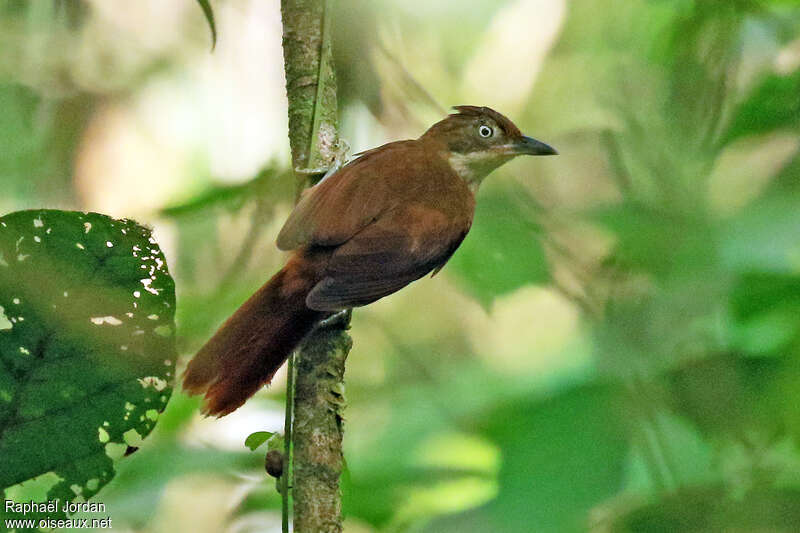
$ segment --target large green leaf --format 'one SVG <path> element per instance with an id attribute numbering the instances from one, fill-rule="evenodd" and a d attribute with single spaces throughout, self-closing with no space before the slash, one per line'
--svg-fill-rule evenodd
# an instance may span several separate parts
<path id="1" fill-rule="evenodd" d="M 695 274 L 699 271 L 710 267 L 715 259 L 714 249 L 716 237 L 714 228 L 700 216 L 655 209 L 641 204 L 627 202 L 610 208 L 598 211 L 594 216 L 595 220 L 613 232 L 616 238 L 615 258 L 619 263 L 639 272 L 645 272 L 660 278 L 690 273 Z"/>
<path id="2" fill-rule="evenodd" d="M 478 510 L 435 522 L 427 531 L 447 532 L 451 531 L 556 532 L 560 533 L 585 531 L 589 522 L 588 511 L 620 491 L 623 484 L 625 463 L 628 451 L 624 412 L 620 407 L 620 394 L 612 387 L 600 385 L 587 385 L 577 387 L 544 400 L 514 403 L 486 414 L 488 422 L 487 435 L 501 448 L 502 462 L 499 480 L 500 492 L 495 500 Z"/>
<path id="3" fill-rule="evenodd" d="M 170 397 L 176 357 L 174 330 L 175 293 L 164 258 L 149 229 L 129 220 L 115 220 L 103 215 L 49 210 L 16 212 L 0 219 L 0 457 L 0 486 L 9 498 L 24 496 L 32 478 L 45 485 L 47 499 L 71 500 L 78 495 L 88 499 L 114 476 L 113 460 L 133 451 L 154 426 Z"/>

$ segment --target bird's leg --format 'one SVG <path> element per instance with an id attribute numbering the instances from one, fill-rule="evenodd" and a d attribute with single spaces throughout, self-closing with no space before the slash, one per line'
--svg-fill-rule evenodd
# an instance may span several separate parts
<path id="1" fill-rule="evenodd" d="M 346 310 L 339 311 L 325 319 L 317 323 L 315 330 L 324 329 L 332 329 L 336 328 L 343 329 L 349 329 L 352 309 L 344 309 Z"/>
<path id="2" fill-rule="evenodd" d="M 297 173 L 313 177 L 325 173 L 318 183 L 322 181 L 339 170 L 343 166 L 347 163 L 350 151 L 350 145 L 343 139 L 339 138 L 335 147 L 332 151 L 334 158 L 329 166 L 311 168 L 295 169 Z"/>
<path id="3" fill-rule="evenodd" d="M 350 145 L 345 140 L 340 138 L 334 152 L 335 154 L 335 159 L 319 182 L 323 181 L 330 176 L 334 174 L 347 163 L 350 151 Z"/>

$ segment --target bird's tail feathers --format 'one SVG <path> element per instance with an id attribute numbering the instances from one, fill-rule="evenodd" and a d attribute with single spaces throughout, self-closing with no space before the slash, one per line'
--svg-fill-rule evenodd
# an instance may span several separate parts
<path id="1" fill-rule="evenodd" d="M 318 321 L 329 314 L 309 309 L 304 300 L 316 281 L 313 276 L 305 275 L 298 263 L 291 261 L 257 291 L 226 321 L 209 341 L 202 347 L 189 364 L 183 376 L 183 388 L 190 394 L 205 395 L 203 411 L 206 415 L 223 416 L 235 410 L 264 385 L 269 383 L 276 372 L 300 342 L 311 330 Z"/>

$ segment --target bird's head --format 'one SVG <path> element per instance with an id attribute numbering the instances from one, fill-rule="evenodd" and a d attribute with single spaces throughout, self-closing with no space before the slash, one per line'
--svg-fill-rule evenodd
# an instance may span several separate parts
<path id="1" fill-rule="evenodd" d="M 430 127 L 419 139 L 424 142 L 430 142 L 437 146 L 455 172 L 472 187 L 477 187 L 490 172 L 518 155 L 556 155 L 557 151 L 545 143 L 523 135 L 514 123 L 503 115 L 487 107 L 461 105 L 453 108 L 458 111 Z"/>

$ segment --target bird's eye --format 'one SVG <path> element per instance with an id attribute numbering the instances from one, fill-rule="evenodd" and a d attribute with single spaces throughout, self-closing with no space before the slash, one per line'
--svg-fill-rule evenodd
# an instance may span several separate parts
<path id="1" fill-rule="evenodd" d="M 491 137 L 493 133 L 493 132 L 492 128 L 486 125 L 481 125 L 479 128 L 479 133 L 481 137 L 486 138 Z"/>

